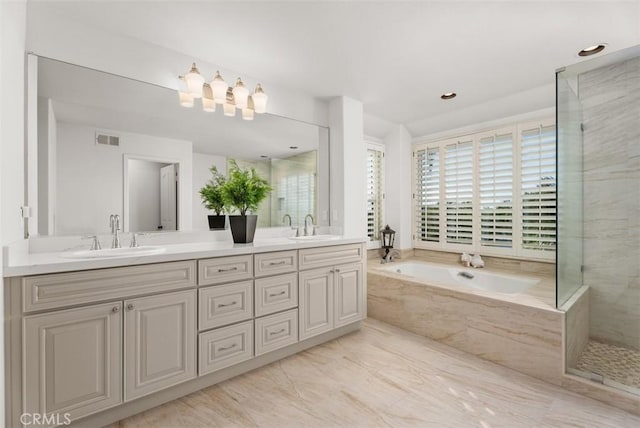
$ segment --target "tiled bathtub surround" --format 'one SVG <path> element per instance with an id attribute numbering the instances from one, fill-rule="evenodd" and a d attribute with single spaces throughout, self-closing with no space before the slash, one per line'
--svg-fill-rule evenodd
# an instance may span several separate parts
<path id="1" fill-rule="evenodd" d="M 429 284 L 390 272 L 381 271 L 377 265 L 370 263 L 368 274 L 368 316 L 378 319 L 535 377 L 559 385 L 564 371 L 562 364 L 562 335 L 564 314 L 554 309 L 553 302 L 529 293 L 518 295 L 509 295 L 476 290 L 464 290 Z M 554 287 L 553 277 L 541 276 L 541 289 Z M 512 270 L 502 270 L 499 272 L 513 274 Z"/>
<path id="2" fill-rule="evenodd" d="M 593 70 L 579 76 L 580 99 L 583 105 L 584 231 L 584 285 L 590 286 L 590 334 L 592 339 L 603 342 L 640 350 L 640 125 L 640 57 Z"/>

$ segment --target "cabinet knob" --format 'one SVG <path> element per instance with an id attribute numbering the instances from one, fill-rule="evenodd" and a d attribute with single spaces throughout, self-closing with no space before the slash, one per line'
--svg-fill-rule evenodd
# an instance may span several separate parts
<path id="1" fill-rule="evenodd" d="M 115 313 L 119 312 L 120 311 L 120 307 L 119 306 L 115 306 L 112 308 L 112 312 Z"/>
<path id="2" fill-rule="evenodd" d="M 131 303 L 130 302 L 127 306 L 128 311 L 129 310 L 133 310 L 134 309 L 134 305 Z"/>

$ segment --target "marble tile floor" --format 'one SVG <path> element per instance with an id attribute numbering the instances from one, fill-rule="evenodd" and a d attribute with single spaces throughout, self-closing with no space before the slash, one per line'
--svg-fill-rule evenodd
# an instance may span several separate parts
<path id="1" fill-rule="evenodd" d="M 591 339 L 588 344 L 580 356 L 576 364 L 576 369 L 589 373 L 595 373 L 613 381 L 635 388 L 640 388 L 640 351 L 603 343 Z"/>
<path id="2" fill-rule="evenodd" d="M 376 320 L 368 319 L 361 330 L 208 388 L 113 424 L 107 428 L 254 427 L 478 427 L 482 428 L 553 427 L 605 427 L 628 428 L 640 426 L 640 417 L 573 393 Z"/>

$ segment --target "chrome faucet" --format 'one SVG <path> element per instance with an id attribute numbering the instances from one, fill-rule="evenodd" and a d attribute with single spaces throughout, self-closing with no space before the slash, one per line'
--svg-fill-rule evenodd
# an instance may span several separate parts
<path id="1" fill-rule="evenodd" d="M 90 250 L 92 251 L 101 250 L 102 248 L 99 240 L 98 235 L 90 235 L 82 237 L 82 239 L 91 239 L 92 241 L 91 247 Z"/>
<path id="2" fill-rule="evenodd" d="M 112 242 L 112 248 L 121 248 L 119 232 L 121 230 L 120 223 L 120 216 L 116 214 L 112 214 L 110 217 L 110 224 L 111 232 L 113 237 Z"/>
<path id="3" fill-rule="evenodd" d="M 304 235 L 307 236 L 309 235 L 308 230 L 308 224 L 307 220 L 310 218 L 311 219 L 312 235 L 315 235 L 316 232 L 314 223 L 315 223 L 314 217 L 310 214 L 308 214 L 305 216 L 304 225 Z"/>
<path id="4" fill-rule="evenodd" d="M 288 219 L 289 226 L 292 227 L 292 220 L 290 215 L 289 214 L 285 214 L 283 217 L 282 222 L 285 226 L 286 225 L 285 220 Z"/>

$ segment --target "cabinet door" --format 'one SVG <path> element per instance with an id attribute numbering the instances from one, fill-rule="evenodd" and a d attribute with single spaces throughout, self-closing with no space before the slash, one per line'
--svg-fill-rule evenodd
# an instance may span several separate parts
<path id="1" fill-rule="evenodd" d="M 196 374 L 196 291 L 192 290 L 128 300 L 125 301 L 125 346 L 125 401 L 131 400 L 194 378 Z"/>
<path id="2" fill-rule="evenodd" d="M 23 357 L 24 400 L 24 412 L 32 414 L 62 414 L 69 413 L 72 420 L 112 407 L 122 402 L 122 302 L 116 302 L 25 317 L 23 321 L 24 350 Z"/>
<path id="3" fill-rule="evenodd" d="M 333 293 L 334 271 L 331 267 L 300 272 L 299 281 L 299 332 L 300 340 L 306 339 L 333 329 Z"/>
<path id="4" fill-rule="evenodd" d="M 364 314 L 363 281 L 363 268 L 361 263 L 355 263 L 335 267 L 335 276 L 336 280 L 335 285 L 335 328 L 363 319 Z"/>

